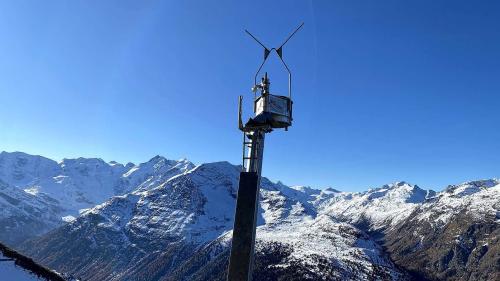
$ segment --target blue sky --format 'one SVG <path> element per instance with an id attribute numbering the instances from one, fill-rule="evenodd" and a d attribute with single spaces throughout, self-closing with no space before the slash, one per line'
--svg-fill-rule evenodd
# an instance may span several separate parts
<path id="1" fill-rule="evenodd" d="M 197 163 L 224 160 L 239 164 L 241 160 L 241 134 L 236 128 L 237 96 L 243 94 L 250 101 L 253 76 L 261 60 L 262 50 L 243 32 L 246 27 L 271 47 L 277 47 L 293 28 L 304 20 L 305 26 L 285 47 L 284 55 L 294 74 L 294 123 L 288 132 L 277 131 L 267 136 L 263 169 L 266 176 L 290 184 L 300 184 L 318 187 L 330 186 L 345 190 L 361 190 L 398 180 L 405 180 L 427 188 L 441 189 L 447 184 L 482 178 L 500 177 L 500 3 L 495 1 L 311 1 L 59 1 L 3 1 L 0 6 L 0 150 L 23 151 L 56 159 L 76 157 L 100 157 L 106 160 L 143 162 L 158 154 L 174 159 L 185 157 Z M 265 69 L 270 73 L 272 92 L 284 94 L 286 90 L 286 74 L 273 56 Z"/>

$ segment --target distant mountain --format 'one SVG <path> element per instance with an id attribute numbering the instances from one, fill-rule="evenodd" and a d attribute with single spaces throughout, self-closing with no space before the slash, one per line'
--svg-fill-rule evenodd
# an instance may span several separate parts
<path id="1" fill-rule="evenodd" d="M 156 156 L 149 161 L 138 165 L 130 164 L 124 165 L 113 162 L 107 163 L 100 159 L 92 158 L 65 159 L 59 163 L 44 157 L 31 155 L 19 152 L 0 152 L 0 205 L 4 211 L 0 214 L 0 240 L 10 244 L 17 244 L 27 239 L 46 232 L 51 229 L 75 218 L 83 210 L 104 202 L 113 196 L 124 194 L 137 189 L 146 189 L 172 177 L 192 169 L 194 165 L 186 160 L 175 161 Z"/>
<path id="2" fill-rule="evenodd" d="M 0 158 L 0 206 L 6 211 L 0 214 L 0 238 L 25 243 L 17 247 L 44 265 L 86 280 L 225 280 L 240 167 L 224 162 L 211 163 L 195 166 L 186 160 L 173 161 L 157 156 L 140 165 L 109 163 L 96 159 L 74 159 L 55 164 L 46 158 L 17 153 L 1 153 Z M 429 191 L 405 182 L 397 182 L 363 192 L 342 192 L 332 188 L 320 190 L 304 186 L 288 186 L 262 178 L 257 235 L 254 280 L 500 280 L 499 226 L 500 222 L 500 181 L 494 179 L 471 182 L 450 186 L 441 192 Z M 20 233 L 21 240 L 11 233 Z M 58 190 L 69 191 L 59 195 Z"/>
<path id="3" fill-rule="evenodd" d="M 341 193 L 323 202 L 318 206 L 321 211 L 331 214 L 342 220 L 355 224 L 369 231 L 382 231 L 388 228 L 392 228 L 408 217 L 413 211 L 430 197 L 435 195 L 434 191 L 422 189 L 416 185 L 412 185 L 405 182 L 398 182 L 363 192 L 357 193 Z"/>
<path id="4" fill-rule="evenodd" d="M 417 207 L 409 217 L 386 234 L 386 245 L 396 263 L 410 270 L 415 276 L 432 280 L 500 280 L 500 180 L 484 180 L 463 183 L 459 185 L 453 185 L 444 190 Z"/>

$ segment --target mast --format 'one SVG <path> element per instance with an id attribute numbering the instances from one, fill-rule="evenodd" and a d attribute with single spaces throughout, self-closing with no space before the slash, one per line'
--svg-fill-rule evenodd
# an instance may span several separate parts
<path id="1" fill-rule="evenodd" d="M 259 199 L 260 184 L 262 168 L 265 134 L 271 132 L 275 129 L 282 128 L 288 129 L 292 121 L 291 78 L 291 73 L 283 58 L 283 47 L 288 41 L 303 25 L 303 22 L 284 42 L 280 47 L 269 49 L 265 46 L 254 36 L 245 29 L 248 34 L 264 48 L 264 59 L 254 77 L 254 85 L 251 90 L 255 93 L 260 89 L 260 97 L 254 96 L 254 112 L 255 116 L 243 125 L 241 114 L 242 95 L 239 99 L 239 106 L 238 125 L 243 134 L 243 169 L 240 176 L 233 231 L 233 235 L 227 281 L 251 281 L 253 271 L 257 216 Z M 288 89 L 288 96 L 279 96 L 270 94 L 270 80 L 267 73 L 262 77 L 261 83 L 257 85 L 257 76 L 264 65 L 269 55 L 274 50 L 289 74 Z"/>

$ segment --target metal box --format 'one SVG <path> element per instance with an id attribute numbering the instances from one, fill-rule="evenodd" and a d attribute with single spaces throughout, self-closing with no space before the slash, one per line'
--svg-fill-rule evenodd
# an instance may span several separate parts
<path id="1" fill-rule="evenodd" d="M 256 118 L 260 115 L 266 115 L 268 121 L 273 128 L 285 128 L 291 126 L 292 116 L 292 102 L 290 98 L 285 96 L 281 96 L 268 94 L 258 97 L 255 101 L 255 110 Z"/>

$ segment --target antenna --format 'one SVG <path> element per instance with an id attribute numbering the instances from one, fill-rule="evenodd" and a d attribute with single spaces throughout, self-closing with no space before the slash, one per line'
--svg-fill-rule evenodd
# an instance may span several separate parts
<path id="1" fill-rule="evenodd" d="M 264 48 L 264 59 L 260 66 L 259 67 L 254 77 L 254 85 L 257 85 L 257 77 L 265 63 L 270 53 L 274 50 L 277 54 L 280 60 L 286 69 L 288 73 L 289 78 L 288 93 L 289 98 L 291 98 L 291 85 L 292 75 L 290 70 L 283 58 L 283 48 L 286 43 L 301 29 L 304 24 L 305 23 L 301 23 L 286 39 L 278 48 L 273 48 L 269 49 L 259 40 L 252 34 L 247 30 L 245 28 L 245 32 L 250 36 L 260 45 Z M 258 89 L 254 86 L 253 90 L 254 92 Z"/>
<path id="2" fill-rule="evenodd" d="M 242 117 L 242 100 L 243 96 L 239 96 L 238 109 L 238 127 L 243 133 L 243 169 L 240 175 L 233 231 L 233 235 L 227 279 L 229 281 L 251 281 L 254 256 L 254 251 L 256 231 L 256 222 L 259 198 L 260 185 L 263 157 L 265 134 L 271 132 L 275 129 L 283 128 L 287 130 L 292 124 L 291 76 L 291 71 L 283 59 L 283 47 L 305 23 L 303 23 L 294 30 L 278 48 L 267 48 L 263 43 L 247 30 L 245 30 L 256 42 L 264 48 L 264 59 L 254 77 L 254 85 L 252 89 L 254 96 L 253 105 L 255 116 L 243 124 Z M 275 95 L 270 93 L 270 82 L 267 72 L 262 78 L 261 83 L 257 85 L 257 77 L 270 54 L 274 49 L 288 73 L 288 96 Z M 257 98 L 256 91 L 260 89 L 260 94 Z"/>

